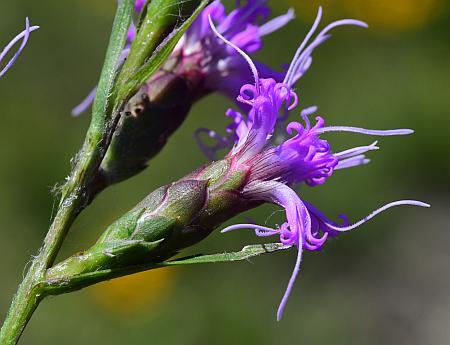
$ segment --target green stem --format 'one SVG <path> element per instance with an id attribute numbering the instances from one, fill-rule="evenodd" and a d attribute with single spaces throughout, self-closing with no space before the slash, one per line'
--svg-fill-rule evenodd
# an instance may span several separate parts
<path id="1" fill-rule="evenodd" d="M 12 345 L 16 344 L 31 316 L 42 298 L 36 290 L 32 288 L 33 284 L 31 279 L 24 279 L 12 303 L 2 328 L 0 334 L 0 344 L 5 345 Z"/>
<path id="2" fill-rule="evenodd" d="M 89 200 L 89 196 L 87 192 L 88 186 L 107 149 L 109 140 L 115 121 L 111 121 L 112 113 L 112 106 L 109 99 L 115 78 L 119 57 L 125 43 L 127 31 L 131 21 L 134 0 L 121 1 L 118 7 L 113 25 L 112 32 L 106 56 L 99 83 L 97 96 L 94 103 L 92 119 L 83 147 L 79 155 L 79 159 L 62 191 L 61 200 L 58 211 L 51 225 L 38 254 L 33 260 L 30 268 L 19 287 L 8 312 L 0 333 L 0 345 L 7 345 L 16 344 L 33 313 L 44 296 L 45 290 L 40 282 L 44 279 L 46 271 L 53 263 L 58 253 L 70 227 L 78 214 L 86 205 Z"/>
<path id="3" fill-rule="evenodd" d="M 109 146 L 112 135 L 121 115 L 124 106 L 129 98 L 142 84 L 165 60 L 183 33 L 209 1 L 203 0 L 189 18 L 181 18 L 182 23 L 148 62 L 138 70 L 132 66 L 120 74 L 132 78 L 131 87 L 125 87 L 118 98 L 114 86 L 119 78 L 127 85 L 127 78 L 117 77 L 117 67 L 125 42 L 133 11 L 134 0 L 122 0 L 119 4 L 114 21 L 110 40 L 93 107 L 91 123 L 82 148 L 77 158 L 75 166 L 67 182 L 62 189 L 61 198 L 58 211 L 46 236 L 43 245 L 38 254 L 33 260 L 30 268 L 17 291 L 0 332 L 0 345 L 7 345 L 16 344 L 33 313 L 42 299 L 51 292 L 44 283 L 47 269 L 51 267 L 72 224 L 78 215 L 92 199 L 90 185 Z M 173 3 L 182 4 L 177 0 L 160 0 L 158 4 Z M 136 76 L 130 76 L 127 72 L 136 71 Z M 142 63 L 142 54 L 135 61 Z M 150 42 L 152 48 L 157 45 Z M 168 24 L 163 19 L 162 24 Z"/>
<path id="4" fill-rule="evenodd" d="M 33 259 L 32 264 L 24 279 L 20 285 L 11 305 L 1 330 L 0 333 L 0 344 L 5 345 L 16 344 L 31 316 L 43 297 L 44 291 L 41 284 L 38 283 L 43 280 L 46 270 L 53 262 L 59 250 L 63 240 L 69 228 L 76 216 L 76 202 L 63 202 L 46 236 L 42 247 L 37 257 Z"/>

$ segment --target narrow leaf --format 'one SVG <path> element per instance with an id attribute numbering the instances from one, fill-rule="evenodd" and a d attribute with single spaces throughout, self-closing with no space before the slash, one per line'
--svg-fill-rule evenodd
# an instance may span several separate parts
<path id="1" fill-rule="evenodd" d="M 91 122 L 81 151 L 78 155 L 78 159 L 69 179 L 64 186 L 60 203 L 62 208 L 64 202 L 71 206 L 74 202 L 82 204 L 85 200 L 76 195 L 76 190 L 81 190 L 96 171 L 107 148 L 115 121 L 111 121 L 113 104 L 111 96 L 116 76 L 118 62 L 126 41 L 128 29 L 130 25 L 133 11 L 134 0 L 123 0 L 118 2 L 118 6 L 114 20 L 106 55 L 93 105 Z M 75 195 L 70 198 L 68 202 L 66 201 L 69 195 L 75 191 Z"/>
<path id="2" fill-rule="evenodd" d="M 107 116 L 111 113 L 107 111 L 109 99 L 114 83 L 116 75 L 116 71 L 119 61 L 119 59 L 127 39 L 127 34 L 131 21 L 133 12 L 134 0 L 123 0 L 118 2 L 118 6 L 115 18 L 113 24 L 112 31 L 105 59 L 97 89 L 97 93 L 93 105 L 93 119 Z"/>
<path id="3" fill-rule="evenodd" d="M 184 21 L 182 25 L 172 31 L 166 38 L 157 48 L 149 59 L 137 71 L 127 82 L 120 86 L 118 93 L 117 101 L 119 102 L 130 97 L 137 92 L 141 85 L 143 85 L 163 64 L 169 56 L 182 36 L 201 12 L 206 7 L 210 1 L 208 0 L 202 0 L 199 5 L 186 21 Z"/>
<path id="4" fill-rule="evenodd" d="M 191 257 L 183 258 L 161 263 L 165 266 L 185 265 L 207 263 L 214 263 L 229 262 L 246 260 L 250 258 L 264 254 L 286 249 L 291 248 L 288 246 L 286 246 L 280 243 L 268 243 L 270 244 L 251 245 L 245 246 L 241 251 L 237 252 L 225 253 L 202 255 Z"/>
<path id="5" fill-rule="evenodd" d="M 104 281 L 119 277 L 153 269 L 172 266 L 212 263 L 233 262 L 246 260 L 264 254 L 271 253 L 292 248 L 279 243 L 268 243 L 270 244 L 246 245 L 242 250 L 237 252 L 200 255 L 192 257 L 188 257 L 159 263 L 151 263 L 120 268 L 103 270 L 72 276 L 57 277 L 48 280 L 43 283 L 45 287 L 46 294 L 55 295 L 70 292 L 76 290 Z"/>

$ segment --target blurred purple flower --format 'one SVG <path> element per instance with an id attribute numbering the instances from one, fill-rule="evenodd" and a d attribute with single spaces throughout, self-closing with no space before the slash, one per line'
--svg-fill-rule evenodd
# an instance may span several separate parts
<path id="1" fill-rule="evenodd" d="M 0 53 L 0 63 L 2 62 L 8 53 L 15 44 L 21 40 L 22 42 L 18 49 L 13 56 L 0 71 L 0 77 L 2 77 L 18 58 L 21 53 L 25 47 L 31 32 L 39 29 L 39 26 L 30 26 L 28 17 L 27 16 L 26 21 L 25 29 L 20 33 L 13 38 Z"/>
<path id="2" fill-rule="evenodd" d="M 383 130 L 369 130 L 361 128 L 345 126 L 326 126 L 322 117 L 317 115 L 315 125 L 310 122 L 309 116 L 316 111 L 316 107 L 305 108 L 300 114 L 303 123 L 295 121 L 288 123 L 284 134 L 288 134 L 288 138 L 277 139 L 278 144 L 272 141 L 278 138 L 275 134 L 286 121 L 290 111 L 294 110 L 298 103 L 298 97 L 291 87 L 301 77 L 311 64 L 311 52 L 329 37 L 329 30 L 340 25 L 352 25 L 367 27 L 365 23 L 351 19 L 334 22 L 324 29 L 307 45 L 320 22 L 321 8 L 312 28 L 298 49 L 282 82 L 270 78 L 260 79 L 258 69 L 247 54 L 234 42 L 225 37 L 215 27 L 210 16 L 210 24 L 214 32 L 225 43 L 244 57 L 250 67 L 255 80 L 254 84 L 246 84 L 241 87 L 237 100 L 251 108 L 246 116 L 232 109 L 227 111 L 227 115 L 234 121 L 227 127 L 228 136 L 223 137 L 214 132 L 201 128 L 198 132 L 206 132 L 218 141 L 216 145 L 209 147 L 200 142 L 202 150 L 213 159 L 217 149 L 230 146 L 231 150 L 226 157 L 232 160 L 234 168 L 248 170 L 247 182 L 242 192 L 243 197 L 251 201 L 272 203 L 284 207 L 287 221 L 278 228 L 270 228 L 252 224 L 238 224 L 227 227 L 222 232 L 245 228 L 254 229 L 257 236 L 268 236 L 277 235 L 283 244 L 297 247 L 298 253 L 294 269 L 277 313 L 277 320 L 280 320 L 300 267 L 303 249 L 319 250 L 329 237 L 354 229 L 388 208 L 400 205 L 409 205 L 429 207 L 428 204 L 412 200 L 403 200 L 390 203 L 378 209 L 360 221 L 350 226 L 346 216 L 340 215 L 343 220 L 342 224 L 338 224 L 325 216 L 313 205 L 302 200 L 292 188 L 297 185 L 304 184 L 311 186 L 323 184 L 337 170 L 368 163 L 364 153 L 378 149 L 375 142 L 367 146 L 356 147 L 337 153 L 333 152 L 328 142 L 320 137 L 327 132 L 351 132 L 374 136 L 410 135 L 414 131 L 407 129 Z"/>
<path id="3" fill-rule="evenodd" d="M 146 0 L 136 0 L 135 2 L 135 6 L 134 8 L 135 12 L 139 13 L 140 12 L 141 12 L 143 8 L 146 3 Z"/>
<path id="4" fill-rule="evenodd" d="M 295 17 L 292 8 L 285 14 L 268 21 L 266 20 L 270 13 L 265 0 L 248 0 L 242 6 L 238 0 L 236 9 L 227 14 L 223 5 L 220 1 L 216 0 L 206 7 L 180 40 L 168 60 L 163 70 L 169 70 L 189 80 L 193 79 L 196 83 L 201 80 L 202 88 L 198 96 L 214 91 L 220 91 L 233 99 L 241 86 L 251 80 L 247 65 L 242 60 L 237 52 L 215 36 L 209 26 L 208 19 L 209 15 L 218 25 L 218 31 L 241 49 L 251 55 L 262 47 L 262 37 L 276 31 Z M 92 91 L 83 102 L 72 110 L 72 115 L 78 116 L 90 106 L 96 93 Z M 258 64 L 258 68 L 268 77 L 282 78 L 283 74 L 276 73 L 262 64 Z M 128 33 L 128 38 L 130 42 L 134 39 L 136 32 L 135 24 L 132 24 Z M 137 0 L 135 9 L 138 13 L 142 10 L 142 2 Z"/>

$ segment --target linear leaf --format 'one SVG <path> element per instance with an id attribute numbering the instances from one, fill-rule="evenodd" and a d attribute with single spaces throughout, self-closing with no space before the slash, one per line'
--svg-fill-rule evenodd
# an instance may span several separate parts
<path id="1" fill-rule="evenodd" d="M 151 263 L 120 268 L 100 270 L 93 272 L 67 277 L 60 277 L 45 281 L 44 283 L 46 294 L 55 295 L 81 289 L 88 286 L 104 281 L 119 277 L 153 269 L 172 266 L 190 265 L 195 264 L 216 263 L 233 262 L 246 260 L 257 256 L 291 248 L 280 243 L 270 243 L 266 244 L 250 245 L 246 246 L 240 251 L 236 252 L 224 253 L 201 255 L 176 259 L 159 263 Z"/>

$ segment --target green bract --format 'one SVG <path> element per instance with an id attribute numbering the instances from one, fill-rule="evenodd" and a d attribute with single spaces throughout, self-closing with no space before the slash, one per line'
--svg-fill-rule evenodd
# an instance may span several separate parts
<path id="1" fill-rule="evenodd" d="M 248 208 L 254 207 L 259 204 L 242 198 L 239 193 L 247 178 L 247 170 L 234 167 L 231 160 L 225 159 L 211 164 L 199 169 L 186 177 L 174 183 L 158 188 L 139 203 L 132 209 L 110 225 L 91 248 L 72 256 L 49 270 L 47 279 L 66 278 L 103 269 L 109 269 L 162 261 L 174 255 L 181 249 L 192 245 L 202 240 L 224 221 Z"/>

